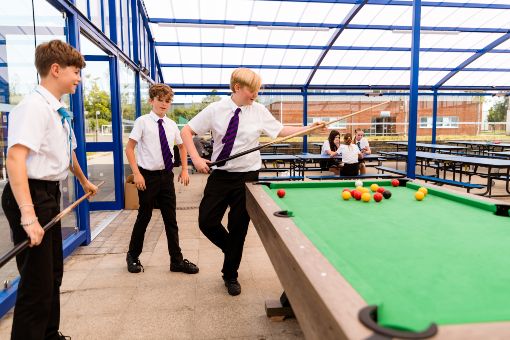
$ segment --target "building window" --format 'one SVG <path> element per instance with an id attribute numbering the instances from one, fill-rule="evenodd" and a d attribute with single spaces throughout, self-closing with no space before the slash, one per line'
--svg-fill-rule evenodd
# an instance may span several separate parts
<path id="1" fill-rule="evenodd" d="M 437 128 L 458 128 L 459 126 L 459 117 L 457 116 L 440 116 L 438 117 L 437 118 Z M 430 116 L 424 116 L 420 117 L 420 128 L 432 128 L 432 117 Z"/>

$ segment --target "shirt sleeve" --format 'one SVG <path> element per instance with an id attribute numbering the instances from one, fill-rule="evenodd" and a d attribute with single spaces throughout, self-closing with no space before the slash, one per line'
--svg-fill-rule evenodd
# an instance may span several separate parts
<path id="1" fill-rule="evenodd" d="M 211 104 L 204 109 L 200 112 L 188 122 L 188 126 L 198 135 L 202 135 L 212 130 L 212 114 L 214 110 Z"/>
<path id="2" fill-rule="evenodd" d="M 330 151 L 330 148 L 329 141 L 325 141 L 322 146 L 321 153 L 323 155 L 328 155 L 327 152 L 328 151 Z"/>
<path id="3" fill-rule="evenodd" d="M 174 144 L 179 145 L 183 144 L 182 137 L 181 139 L 180 131 L 176 123 L 172 121 L 172 125 L 174 130 L 175 138 Z"/>
<path id="4" fill-rule="evenodd" d="M 365 138 L 364 137 L 361 141 L 360 146 L 361 144 L 361 148 L 369 147 L 369 143 L 367 139 Z"/>
<path id="5" fill-rule="evenodd" d="M 39 152 L 41 145 L 43 141 L 48 124 L 48 113 L 38 110 L 36 105 L 30 105 L 30 101 L 26 101 L 15 108 L 9 116 L 8 129 L 8 148 L 18 144 L 25 146 L 35 152 Z"/>
<path id="6" fill-rule="evenodd" d="M 73 150 L 77 149 L 77 145 L 76 138 L 74 132 L 74 130 L 72 130 L 71 133 L 71 140 L 72 150 Z"/>
<path id="7" fill-rule="evenodd" d="M 261 109 L 261 128 L 262 132 L 273 139 L 277 137 L 282 129 L 283 129 L 283 125 L 278 121 L 277 121 L 271 113 L 266 108 L 262 106 Z"/>
<path id="8" fill-rule="evenodd" d="M 141 118 L 143 117 L 140 117 L 135 120 L 133 128 L 129 136 L 129 138 L 134 140 L 138 143 L 141 140 L 142 136 L 142 130 L 143 132 L 142 126 L 142 122 Z"/>

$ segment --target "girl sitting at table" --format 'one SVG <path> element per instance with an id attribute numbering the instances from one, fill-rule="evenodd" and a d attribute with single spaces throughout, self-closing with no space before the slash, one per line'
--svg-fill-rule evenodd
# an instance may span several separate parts
<path id="1" fill-rule="evenodd" d="M 363 158 L 363 155 L 357 145 L 353 141 L 351 133 L 346 133 L 343 138 L 345 143 L 340 146 L 338 150 L 338 154 L 341 154 L 342 158 L 343 167 L 341 168 L 340 175 L 343 176 L 359 176 L 359 160 Z"/>
<path id="2" fill-rule="evenodd" d="M 335 157 L 339 156 L 337 152 L 340 146 L 340 133 L 336 130 L 332 130 L 329 135 L 328 139 L 323 144 L 321 151 L 321 155 L 326 156 Z M 323 160 L 320 163 L 322 170 L 328 170 L 332 172 L 336 175 L 340 174 L 340 159 L 331 158 L 333 159 Z"/>

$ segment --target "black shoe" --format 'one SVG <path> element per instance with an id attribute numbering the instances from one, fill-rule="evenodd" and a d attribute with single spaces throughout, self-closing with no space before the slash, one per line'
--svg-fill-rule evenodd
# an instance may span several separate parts
<path id="1" fill-rule="evenodd" d="M 144 271 L 144 269 L 139 259 L 140 258 L 135 258 L 128 252 L 126 257 L 127 267 L 127 268 L 130 273 L 138 273 L 142 271 Z"/>
<path id="2" fill-rule="evenodd" d="M 241 286 L 237 279 L 228 279 L 230 280 L 224 279 L 224 282 L 228 292 L 231 296 L 236 296 L 240 294 L 241 292 Z"/>
<path id="3" fill-rule="evenodd" d="M 185 259 L 179 263 L 171 263 L 170 266 L 170 271 L 175 272 L 182 272 L 188 274 L 195 274 L 199 272 L 199 268 L 197 266 L 186 259 Z"/>
<path id="4" fill-rule="evenodd" d="M 71 340 L 71 337 L 69 336 L 64 336 L 59 330 L 58 335 L 58 339 L 61 340 Z"/>

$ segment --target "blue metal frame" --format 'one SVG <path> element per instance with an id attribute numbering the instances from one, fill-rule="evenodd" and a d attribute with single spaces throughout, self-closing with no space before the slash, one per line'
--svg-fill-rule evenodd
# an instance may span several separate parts
<path id="1" fill-rule="evenodd" d="M 303 125 L 306 126 L 308 125 L 307 117 L 308 115 L 308 97 L 307 88 L 303 86 L 302 90 L 303 100 Z M 303 135 L 302 139 L 302 143 L 303 147 L 302 146 L 303 153 L 307 153 L 308 151 L 308 137 L 307 135 Z"/>
<path id="2" fill-rule="evenodd" d="M 412 26 L 390 25 L 373 25 L 349 24 L 344 27 L 342 27 L 337 24 L 300 22 L 282 22 L 260 21 L 226 20 L 196 19 L 174 18 L 149 18 L 149 22 L 159 24 L 159 23 L 176 24 L 210 25 L 219 25 L 223 26 L 227 25 L 238 26 L 253 26 L 276 27 L 288 27 L 311 28 L 323 28 L 336 29 L 341 28 L 363 30 L 367 29 L 372 30 L 383 30 L 412 31 Z M 459 27 L 437 26 L 423 26 L 420 30 L 425 31 L 461 32 L 482 33 L 507 33 L 509 29 L 499 28 L 487 28 L 483 27 L 479 28 L 471 27 Z"/>
<path id="3" fill-rule="evenodd" d="M 418 88 L 419 66 L 420 27 L 421 13 L 421 0 L 413 0 L 412 41 L 412 50 L 410 86 L 409 113 L 408 143 L 407 172 L 407 177 L 415 179 L 416 155 L 417 118 L 418 112 Z"/>
<path id="4" fill-rule="evenodd" d="M 178 42 L 161 41 L 155 42 L 155 46 L 174 47 L 208 47 L 231 48 L 246 48 L 279 49 L 291 49 L 320 50 L 324 50 L 328 48 L 328 46 L 316 45 L 291 45 L 269 44 L 253 44 L 223 43 L 208 43 Z M 404 47 L 393 47 L 371 46 L 331 46 L 329 50 L 365 51 L 387 51 L 410 52 L 412 48 Z M 420 48 L 420 52 L 436 52 L 441 53 L 445 52 L 460 53 L 475 53 L 479 51 L 479 49 L 455 48 Z M 494 49 L 490 51 L 485 52 L 487 53 L 510 53 L 510 49 Z"/>
<path id="5" fill-rule="evenodd" d="M 436 142 L 436 138 L 437 118 L 438 99 L 438 95 L 437 90 L 435 90 L 433 96 L 433 102 L 432 121 L 432 144 L 435 144 Z"/>

